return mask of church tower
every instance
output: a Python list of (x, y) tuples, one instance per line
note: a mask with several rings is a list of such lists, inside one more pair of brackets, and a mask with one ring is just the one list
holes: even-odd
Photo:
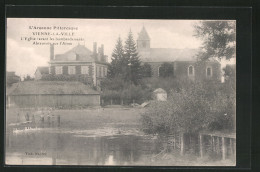
[(141, 31), (138, 36), (137, 43), (137, 49), (140, 51), (145, 50), (149, 50), (150, 48), (150, 38), (144, 26), (143, 27)]

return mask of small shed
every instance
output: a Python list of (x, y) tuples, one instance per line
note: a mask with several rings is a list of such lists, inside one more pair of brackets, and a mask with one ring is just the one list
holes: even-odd
[(160, 88), (157, 88), (157, 89), (153, 91), (153, 96), (155, 100), (160, 101), (167, 101), (167, 93), (164, 89)]
[(100, 106), (100, 94), (89, 86), (86, 85), (80, 82), (68, 81), (26, 81), (13, 84), (11, 88), (7, 90), (6, 97), (7, 98), (6, 105), (9, 107), (13, 106), (18, 107), (59, 107), (88, 106)]

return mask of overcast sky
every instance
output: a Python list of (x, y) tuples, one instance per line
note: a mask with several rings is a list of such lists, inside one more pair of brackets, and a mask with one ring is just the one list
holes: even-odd
[(55, 54), (64, 53), (78, 44), (83, 44), (92, 51), (93, 42), (97, 42), (98, 46), (104, 43), (104, 52), (110, 58), (116, 42), (119, 36), (120, 36), (124, 42), (130, 29), (132, 30), (135, 41), (138, 35), (144, 25), (151, 39), (151, 48), (177, 48), (181, 49), (186, 48), (199, 48), (202, 42), (193, 36), (193, 25), (199, 21), (191, 20), (145, 20), (107, 19), (38, 19), (34, 18), (30, 19), (17, 18), (7, 19), (7, 71), (15, 71), (17, 75), (23, 76), (28, 74), (33, 76), (37, 66), (47, 66), (49, 59), (49, 45), (32, 45), (32, 42), (22, 41), (20, 37), (28, 36), (32, 36), (32, 31), (47, 31), (45, 30), (30, 30), (28, 26), (47, 27), (57, 26), (66, 27), (78, 27), (78, 31), (74, 31), (74, 37), (82, 37), (86, 41), (77, 42), (73, 42), (73, 45), (68, 46), (60, 45), (55, 47)]

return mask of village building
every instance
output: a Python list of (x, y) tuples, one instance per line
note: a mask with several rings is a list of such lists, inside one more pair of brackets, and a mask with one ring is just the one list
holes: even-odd
[(153, 99), (159, 101), (167, 101), (167, 93), (164, 89), (160, 88), (158, 88), (154, 90), (153, 93)]
[(41, 67), (36, 69), (35, 76), (36, 80), (40, 80), (43, 74), (60, 75), (84, 75), (88, 77), (92, 81), (93, 85), (99, 88), (100, 87), (100, 83), (102, 79), (106, 78), (107, 74), (107, 70), (108, 66), (107, 57), (104, 53), (104, 47), (103, 43), (97, 50), (97, 44), (95, 41), (93, 44), (93, 51), (89, 50), (85, 45), (81, 45), (79, 44), (73, 48), (62, 54), (54, 54), (54, 46), (52, 43), (50, 46), (50, 58), (49, 62), (48, 73), (47, 74), (46, 67)]
[(100, 94), (89, 86), (79, 82), (53, 81), (25, 81), (13, 84), (11, 88), (7, 90), (6, 95), (6, 103), (7, 107), (33, 108), (44, 107), (70, 107), (79, 106), (83, 107), (90, 106), (100, 106)]
[(137, 43), (137, 48), (140, 59), (143, 63), (147, 63), (151, 65), (152, 71), (152, 77), (160, 77), (160, 68), (162, 64), (166, 62), (172, 64), (173, 68), (173, 76), (177, 78), (180, 77), (187, 77), (194, 80), (214, 79), (215, 80), (221, 81), (221, 65), (218, 61), (214, 60), (206, 61), (199, 63), (196, 58), (196, 54), (199, 52), (195, 49), (191, 49), (185, 48), (186, 49), (164, 48), (151, 48), (151, 39), (144, 26), (138, 36)]

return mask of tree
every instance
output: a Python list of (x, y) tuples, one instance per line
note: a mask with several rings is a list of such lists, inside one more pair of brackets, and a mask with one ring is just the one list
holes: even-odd
[(203, 42), (203, 44), (199, 53), (198, 56), (199, 59), (206, 60), (210, 58), (217, 58), (218, 60), (225, 59), (229, 60), (230, 59), (234, 57), (235, 57), (236, 37), (236, 30), (235, 21), (202, 21), (194, 25), (195, 30), (195, 37), (200, 38)]
[(128, 63), (123, 61), (125, 61), (124, 58), (124, 51), (121, 38), (119, 37), (118, 39), (115, 47), (112, 54), (112, 60), (111, 64), (108, 67), (108, 77), (111, 78), (115, 77), (117, 75), (122, 74), (122, 66), (125, 62), (126, 64)]
[(33, 81), (35, 79), (29, 75), (28, 74), (25, 78), (24, 76), (24, 81)]
[(152, 73), (152, 69), (150, 64), (146, 63), (143, 63), (145, 64), (141, 66), (142, 70), (142, 77), (151, 77)]
[(126, 62), (127, 61), (129, 61), (129, 68), (127, 68), (129, 71), (129, 76), (127, 76), (134, 84), (138, 84), (139, 81), (142, 77), (141, 72), (141, 62), (140, 62), (136, 47), (135, 40), (134, 42), (133, 36), (131, 31), (130, 29), (127, 40), (125, 42), (125, 49), (124, 47), (125, 54), (124, 54)]
[(7, 72), (6, 75), (6, 83), (7, 87), (13, 86), (11, 85), (18, 82), (21, 80), (19, 76), (15, 75), (14, 72)]
[(156, 101), (151, 103), (147, 110), (142, 116), (142, 122), (143, 126), (148, 132), (152, 133), (171, 134), (180, 132), (189, 133), (195, 133), (204, 130), (234, 130), (235, 126), (235, 95), (230, 93), (227, 97), (227, 92), (225, 87), (221, 84), (218, 85), (213, 82), (212, 83), (194, 82), (195, 83), (190, 83), (189, 87), (182, 89), (178, 91), (174, 90), (169, 93), (168, 100), (165, 102), (160, 102)]
[(164, 62), (166, 63), (163, 63), (159, 69), (159, 76), (162, 77), (168, 77), (173, 75), (173, 65), (170, 63)]

